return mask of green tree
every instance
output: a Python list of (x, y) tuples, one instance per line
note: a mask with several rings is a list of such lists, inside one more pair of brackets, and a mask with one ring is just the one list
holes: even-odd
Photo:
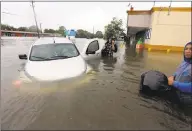
[(44, 33), (55, 33), (57, 32), (53, 29), (44, 29)]
[(93, 33), (88, 32), (88, 38), (92, 39), (96, 37), (95, 36)]
[(37, 32), (37, 27), (34, 25), (31, 26), (27, 29), (31, 32)]
[(103, 38), (103, 33), (101, 31), (97, 31), (95, 35), (96, 38)]
[(20, 27), (16, 30), (21, 31), (28, 31), (28, 28), (26, 27)]
[(120, 35), (124, 30), (122, 27), (123, 25), (122, 19), (119, 20), (115, 17), (114, 17), (111, 22), (107, 25), (105, 27), (105, 31), (104, 38), (107, 39), (113, 37), (114, 37), (118, 38)]
[(94, 38), (94, 34), (82, 29), (78, 29), (77, 32), (76, 37), (79, 38), (86, 38), (90, 39)]
[(87, 38), (86, 32), (84, 30), (80, 29), (78, 29), (77, 32), (76, 37), (79, 38)]
[(61, 26), (60, 25), (59, 30), (65, 30), (67, 29), (63, 26)]
[(18, 29), (14, 27), (9, 25), (3, 24), (1, 24), (1, 30), (7, 30), (16, 31)]
[(58, 30), (55, 32), (58, 33), (65, 37), (67, 35), (65, 34), (66, 28), (64, 26), (60, 26)]

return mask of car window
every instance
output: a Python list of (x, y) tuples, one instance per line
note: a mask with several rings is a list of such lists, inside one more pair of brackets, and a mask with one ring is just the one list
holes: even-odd
[(41, 45), (37, 45), (33, 46), (31, 52), (30, 56), (30, 60), (35, 61), (51, 60), (62, 59), (68, 58), (75, 57), (79, 55), (79, 53), (75, 45), (73, 44), (43, 44)]
[(99, 50), (99, 46), (98, 41), (94, 41), (90, 43), (88, 47), (88, 51), (95, 51)]

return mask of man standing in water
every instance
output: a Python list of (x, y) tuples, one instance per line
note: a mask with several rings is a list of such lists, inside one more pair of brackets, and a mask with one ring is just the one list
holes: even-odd
[(105, 44), (105, 46), (103, 50), (102, 51), (102, 56), (113, 56), (113, 52), (117, 52), (117, 45), (115, 43), (115, 38), (111, 38), (113, 39), (109, 39)]

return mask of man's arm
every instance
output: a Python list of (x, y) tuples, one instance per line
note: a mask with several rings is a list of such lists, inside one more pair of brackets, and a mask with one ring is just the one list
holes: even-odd
[(186, 92), (191, 93), (192, 91), (192, 82), (185, 83), (176, 81), (174, 81), (173, 84), (173, 86), (183, 92)]
[[(177, 76), (177, 72), (178, 71), (174, 72), (174, 74), (172, 75), (175, 79), (176, 74)], [(180, 69), (181, 64), (177, 67), (177, 71), (178, 70), (179, 67)]]
[(117, 52), (117, 45), (115, 44), (113, 45), (112, 46), (112, 50), (115, 52)]
[(114, 52), (115, 48), (114, 44), (112, 44), (112, 45), (112, 49)]

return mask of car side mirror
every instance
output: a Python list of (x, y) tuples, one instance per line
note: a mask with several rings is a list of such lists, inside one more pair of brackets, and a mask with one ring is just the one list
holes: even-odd
[(27, 55), (25, 54), (20, 54), (19, 57), (19, 59), (22, 59), (27, 60)]

